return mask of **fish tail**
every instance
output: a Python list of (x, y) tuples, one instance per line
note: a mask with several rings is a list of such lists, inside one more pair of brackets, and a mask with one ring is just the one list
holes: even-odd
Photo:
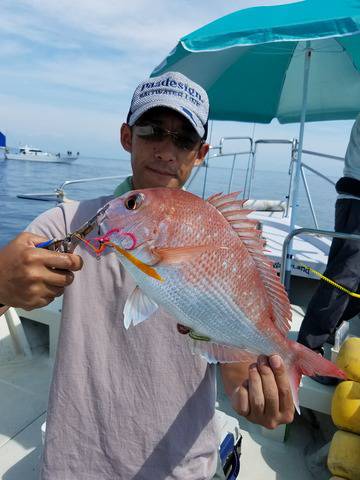
[(300, 414), (299, 396), (298, 394), (299, 386), (302, 375), (301, 371), (298, 367), (296, 363), (292, 363), (288, 369), (289, 375), (289, 379), (290, 387), (294, 404), (296, 411)]
[(346, 374), (333, 363), (312, 350), (297, 342), (290, 341), (292, 350), (295, 354), (291, 362), (288, 366), (290, 385), (295, 406), (299, 414), (300, 412), (298, 394), (298, 390), (302, 374), (310, 377), (319, 375), (339, 378), (343, 380), (347, 378)]

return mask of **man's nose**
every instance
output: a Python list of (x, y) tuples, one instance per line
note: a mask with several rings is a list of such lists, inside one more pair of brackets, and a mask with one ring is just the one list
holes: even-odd
[(169, 162), (174, 161), (176, 160), (178, 151), (177, 147), (175, 146), (172, 139), (170, 135), (168, 135), (163, 139), (156, 144), (155, 149), (155, 154), (156, 158), (160, 160)]

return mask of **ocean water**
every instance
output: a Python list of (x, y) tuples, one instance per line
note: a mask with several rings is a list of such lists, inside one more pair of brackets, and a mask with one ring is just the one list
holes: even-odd
[[(130, 173), (130, 164), (128, 159), (108, 159), (79, 157), (75, 162), (68, 164), (39, 163), (28, 161), (9, 161), (0, 159), (0, 247), (4, 245), (20, 232), (38, 215), (57, 204), (53, 202), (38, 201), (17, 198), (18, 194), (40, 193), (51, 192), (65, 181), (86, 178), (119, 175), (125, 175)], [(313, 175), (308, 175), (308, 182), (320, 227), (329, 229), (333, 229), (334, 209), (336, 194), (333, 186)], [(259, 170), (255, 174), (252, 198), (267, 199), (279, 199), (284, 200), (288, 192), (289, 177), (287, 172), (278, 172)], [(67, 197), (79, 200), (112, 193), (116, 185), (121, 182), (117, 180), (106, 180), (69, 186), (65, 189)], [(207, 178), (205, 196), (218, 192), (227, 192), (230, 175), (230, 170), (226, 164), (220, 164), (218, 160), (215, 166), (211, 161), (207, 173)], [(298, 225), (310, 227), (314, 226), (303, 188), (300, 188), (300, 207)], [(205, 168), (201, 167), (189, 189), (196, 194), (202, 195), (205, 173)], [(244, 170), (235, 168), (232, 191), (243, 190), (245, 174)]]

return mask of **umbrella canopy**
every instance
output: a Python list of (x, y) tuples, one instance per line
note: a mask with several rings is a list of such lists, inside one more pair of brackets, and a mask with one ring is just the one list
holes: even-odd
[(300, 122), (303, 103), (304, 50), (306, 42), (310, 40), (311, 66), (309, 73), (306, 121), (353, 119), (360, 110), (360, 0), (306, 0), (297, 3), (265, 7), (258, 7), (237, 11), (221, 18), (183, 37), (166, 59), (153, 71), (152, 76), (171, 70), (182, 72), (203, 86), (208, 92), (211, 106), (210, 119), (227, 120), (268, 123), (275, 117), (282, 123)]
[[(296, 3), (266, 7), (257, 7), (238, 11), (221, 18), (182, 38), (177, 46), (161, 64), (151, 74), (157, 75), (166, 71), (180, 71), (207, 89), (210, 101), (210, 118), (218, 120), (229, 120), (268, 123), (275, 117), (282, 123), (300, 122), (299, 144), (295, 171), (290, 200), (293, 208), (290, 220), (290, 233), (294, 229), (297, 217), (301, 163), (305, 121), (337, 120), (355, 118), (360, 111), (360, 0), (306, 0)], [(289, 254), (286, 266), (286, 282), (289, 286), (291, 263)], [(291, 255), (291, 241), (288, 248)]]

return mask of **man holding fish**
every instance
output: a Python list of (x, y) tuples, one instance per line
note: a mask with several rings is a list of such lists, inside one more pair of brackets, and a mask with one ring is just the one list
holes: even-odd
[[(212, 259), (232, 254), (228, 245), (238, 242), (238, 235), (229, 232), (229, 241), (221, 230), (230, 211), (240, 216), (250, 236), (256, 225), (239, 214), (239, 206), (234, 199), (214, 195), (208, 204), (214, 234), (219, 234), (211, 245), (199, 223), (200, 243), (185, 248), (181, 242), (185, 226), (191, 233), (192, 225), (183, 220), (171, 224), (172, 245), (146, 241), (153, 235), (165, 235), (163, 218), (202, 208), (204, 202), (194, 197), (194, 204), (187, 204), (189, 194), (181, 189), (190, 175), (193, 167), (202, 163), (209, 148), (206, 140), (209, 105), (206, 92), (198, 85), (177, 72), (169, 72), (160, 77), (144, 80), (135, 90), (127, 120), (121, 127), (121, 144), (130, 153), (133, 175), (116, 188), (115, 196), (61, 205), (39, 216), (28, 229), (0, 251), (0, 275), (0, 304), (31, 309), (47, 305), (56, 297), (64, 293), (61, 328), (47, 417), (47, 428), (41, 475), (42, 480), (135, 479), (209, 479), (214, 478), (217, 460), (214, 417), (216, 394), (214, 362), (231, 361), (220, 365), (224, 386), (235, 410), (251, 421), (272, 428), (292, 421), (294, 413), (292, 391), (284, 363), (278, 354), (281, 349), (253, 351), (242, 357), (231, 338), (222, 338), (222, 345), (211, 342), (206, 330), (180, 321), (183, 317), (164, 302), (155, 301), (150, 293), (161, 287), (164, 295), (188, 288), (185, 284), (174, 291), (170, 284), (183, 270), (184, 265), (198, 263), (198, 272), (203, 268), (205, 255)], [(92, 243), (81, 242), (75, 254), (55, 252), (35, 246), (49, 239), (62, 238), (80, 227), (110, 200), (109, 208), (100, 224), (101, 257), (94, 253)], [(157, 207), (157, 218), (150, 209), (147, 218), (151, 222), (139, 231), (141, 220), (114, 226), (122, 210), (136, 214), (141, 204), (147, 205), (149, 197)], [(194, 288), (187, 290), (187, 303), (193, 309), (206, 307), (211, 299), (191, 298), (199, 280), (186, 271), (184, 275)], [(278, 330), (285, 331), (289, 313), (282, 289), (276, 284), (274, 290), (281, 300), (275, 310), (279, 324), (282, 313), (285, 317)], [(238, 284), (259, 280), (255, 273), (247, 279), (237, 274)], [(272, 341), (285, 342), (284, 335), (277, 332)], [(172, 188), (176, 198), (174, 202), (169, 192), (162, 187)], [(211, 294), (212, 275), (206, 280)], [(118, 262), (117, 250), (125, 267)], [(263, 276), (274, 280), (271, 272)], [(251, 263), (244, 250), (245, 262)], [(144, 295), (139, 286), (145, 289), (149, 295)], [(243, 241), (251, 243), (246, 234)], [(235, 263), (228, 262), (233, 271)]]

